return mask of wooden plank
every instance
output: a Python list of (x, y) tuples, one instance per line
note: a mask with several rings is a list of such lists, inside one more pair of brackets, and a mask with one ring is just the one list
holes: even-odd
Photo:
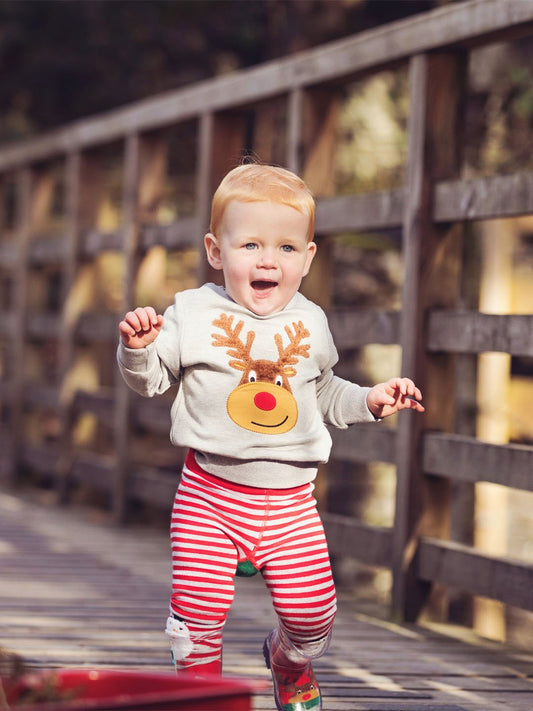
[(434, 219), (439, 222), (463, 220), (482, 220), (531, 214), (533, 210), (533, 172), (521, 172), (510, 175), (485, 177), (472, 180), (462, 180), (444, 181), (437, 184), (435, 188), (435, 204)]
[[(124, 530), (113, 526), (104, 512), (84, 508), (44, 507), (0, 492), (0, 562), (0, 622), (3, 646), (24, 656), (31, 668), (82, 667), (132, 668), (141, 671), (171, 669), (163, 628), (168, 606), (171, 570), (167, 531), (133, 524)], [(314, 663), (328, 711), (376, 710), (399, 711), (457, 710), (478, 711), (501, 708), (511, 711), (529, 711), (533, 676), (533, 655), (486, 641), (466, 632), (446, 633), (446, 629), (397, 624), (368, 612), (364, 601), (347, 588), (338, 587), (338, 612), (331, 645), (326, 655)], [(270, 596), (259, 575), (251, 579), (236, 579), (236, 595), (224, 633), (224, 675), (267, 681), (250, 703), (254, 711), (273, 708), (271, 686), (261, 653), (262, 641), (275, 622)]]
[(26, 442), (20, 454), (20, 462), (25, 466), (38, 473), (54, 476), (57, 468), (57, 464), (60, 453), (58, 447), (54, 444), (31, 444)]
[(32, 235), (30, 239), (28, 258), (28, 264), (34, 267), (38, 267), (53, 264), (59, 264), (64, 260), (68, 251), (68, 244), (65, 235), (54, 235), (40, 236)]
[(330, 433), (333, 440), (332, 459), (354, 462), (361, 462), (378, 461), (390, 463), (395, 463), (396, 447), (396, 432), (393, 428), (375, 423), (355, 424), (344, 430), (332, 429)]
[(156, 224), (144, 225), (141, 229), (139, 240), (139, 247), (143, 250), (147, 250), (152, 247), (158, 245), (164, 246), (169, 251), (193, 247), (198, 245), (198, 234), (203, 234), (203, 222), (197, 216), (181, 218), (172, 223), (165, 225)]
[(90, 392), (78, 390), (74, 395), (72, 405), (72, 415), (78, 415), (87, 412), (97, 415), (100, 421), (107, 425), (112, 426), (113, 422), (114, 400), (114, 391), (110, 388), (102, 388), (96, 392)]
[(116, 467), (115, 463), (112, 457), (99, 454), (94, 452), (85, 451), (77, 453), (73, 459), (70, 475), (73, 481), (84, 482), (99, 488), (104, 491), (112, 493), (113, 489)]
[(399, 329), (400, 313), (396, 311), (388, 311), (373, 309), (342, 309), (342, 310), (328, 310), (328, 321), (336, 346), (339, 350), (357, 348), (369, 344), (397, 344), (399, 340)]
[(356, 559), (369, 564), (390, 568), (392, 561), (392, 529), (381, 527), (371, 526), (355, 519), (326, 512), (321, 515), (326, 532), (330, 554)]
[(80, 240), (80, 255), (86, 259), (92, 259), (96, 257), (104, 251), (122, 251), (124, 242), (124, 236), (121, 230), (106, 232), (102, 232), (95, 229), (90, 229), (85, 231)]
[(29, 384), (26, 384), (24, 390), (24, 404), (29, 405), (37, 406), (53, 412), (59, 412), (59, 392), (56, 385), (50, 385), (39, 383), (33, 383)]
[(429, 318), (428, 340), (427, 347), (433, 352), (478, 353), (490, 351), (505, 352), (518, 356), (533, 357), (533, 315), (501, 315), (480, 313), (476, 311), (459, 311), (437, 310), (431, 312)]
[(497, 445), (485, 443), (468, 436), (431, 432), (425, 435), (423, 443), (423, 468), (426, 473), (449, 477), (456, 481), (475, 483), (480, 481), (489, 482), (527, 491), (533, 491), (533, 447), (513, 444), (507, 445)]
[(169, 401), (163, 402), (158, 399), (148, 399), (135, 396), (132, 400), (131, 412), (133, 424), (144, 429), (149, 432), (168, 436), (170, 427), (170, 405)]
[(26, 317), (26, 327), (27, 337), (31, 339), (41, 341), (57, 339), (61, 332), (61, 315), (53, 312), (42, 312), (40, 313), (29, 313)]
[(507, 603), (526, 610), (533, 610), (533, 565), (519, 561), (493, 557), (457, 543), (427, 539), (421, 539), (417, 557), (417, 570), (420, 577), (428, 581), (437, 582)]
[(400, 188), (395, 190), (357, 195), (347, 195), (318, 199), (316, 211), (316, 234), (330, 234), (348, 231), (358, 231), (391, 228), (401, 226), (404, 206), (404, 190)]
[(132, 473), (128, 486), (128, 498), (150, 504), (169, 511), (175, 496), (179, 478), (176, 472), (170, 472), (159, 469), (137, 466)]
[(54, 154), (67, 152), (76, 147), (81, 149), (115, 140), (124, 136), (125, 131), (147, 131), (195, 117), (206, 111), (220, 111), (236, 105), (258, 101), (287, 92), (297, 87), (315, 85), (382, 67), (418, 53), (467, 42), (489, 40), (496, 32), (500, 41), (510, 32), (522, 31), (527, 34), (533, 21), (533, 6), (521, 0), (474, 0), (447, 6), (403, 20), (282, 59), (174, 91), (89, 119), (76, 122), (67, 127), (26, 142), (5, 147), (0, 154), (0, 170), (10, 169), (25, 162), (42, 160)]
[(118, 345), (118, 324), (120, 319), (116, 314), (101, 312), (84, 312), (80, 316), (75, 325), (75, 335), (78, 340), (85, 343), (110, 342), (116, 342)]

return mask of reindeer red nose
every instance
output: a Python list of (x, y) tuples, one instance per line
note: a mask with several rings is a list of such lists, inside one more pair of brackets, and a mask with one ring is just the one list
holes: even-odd
[(276, 398), (271, 394), (267, 392), (263, 391), (257, 393), (254, 397), (254, 403), (258, 409), (265, 411), (269, 411), (273, 410), (276, 406)]

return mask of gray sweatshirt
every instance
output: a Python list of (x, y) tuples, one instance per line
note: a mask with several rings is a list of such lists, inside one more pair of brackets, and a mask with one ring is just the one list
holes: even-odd
[(198, 463), (207, 472), (236, 483), (264, 488), (289, 488), (313, 481), (319, 462), (327, 461), (332, 445), (326, 423), (342, 429), (355, 422), (376, 421), (366, 404), (368, 389), (335, 376), (332, 370), (338, 358), (324, 312), (298, 292), (283, 311), (267, 316), (258, 316), (233, 301), (222, 287), (207, 283), (200, 288), (176, 293), (174, 303), (165, 311), (163, 328), (153, 343), (143, 349), (128, 349), (120, 341), (117, 356), (121, 373), (129, 386), (141, 395), (151, 397), (177, 385), (177, 393), (171, 409), (171, 441), (176, 445), (193, 449)]

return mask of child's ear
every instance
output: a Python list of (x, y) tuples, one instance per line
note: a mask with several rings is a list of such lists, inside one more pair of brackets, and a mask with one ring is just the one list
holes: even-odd
[(307, 252), (305, 266), (303, 272), (303, 276), (306, 276), (309, 272), (312, 262), (316, 254), (317, 250), (317, 245), (313, 240), (307, 244)]
[(222, 263), (219, 244), (216, 236), (211, 233), (207, 233), (204, 238), (204, 244), (208, 261), (211, 267), (217, 270), (222, 270)]

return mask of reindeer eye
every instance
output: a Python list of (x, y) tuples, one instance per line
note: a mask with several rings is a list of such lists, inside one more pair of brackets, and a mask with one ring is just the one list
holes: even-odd
[(248, 378), (249, 382), (256, 382), (257, 378), (257, 375), (255, 371), (253, 370), (252, 369), (249, 373)]
[(281, 387), (283, 384), (283, 380), (281, 375), (277, 375), (274, 382), (276, 383), (274, 384)]

